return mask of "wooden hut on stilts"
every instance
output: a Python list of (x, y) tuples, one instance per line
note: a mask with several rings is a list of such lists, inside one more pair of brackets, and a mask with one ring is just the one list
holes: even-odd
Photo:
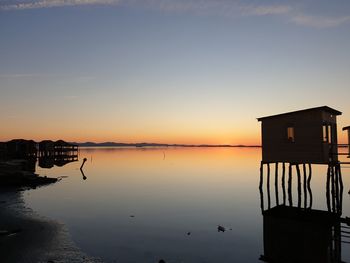
[[(341, 262), (341, 246), (344, 230), (350, 223), (349, 218), (342, 217), (342, 205), (343, 185), (341, 171), (341, 165), (350, 163), (341, 161), (338, 156), (346, 154), (350, 158), (350, 152), (344, 153), (338, 152), (337, 119), (341, 112), (326, 106), (318, 107), (258, 118), (261, 123), (262, 141), (262, 159), (260, 167), (260, 181), (259, 186), (261, 206), (264, 222), (264, 254), (260, 259), (266, 262)], [(326, 198), (327, 211), (316, 210), (312, 208), (313, 199), (310, 185), (313, 164), (327, 165)], [(271, 181), (274, 181), (275, 207), (271, 207)], [(265, 169), (266, 173), (267, 210), (265, 206), (263, 186)], [(293, 171), (296, 175), (296, 189), (292, 191), (292, 181)], [(350, 151), (350, 126), (342, 128), (347, 131), (349, 140), (348, 146)], [(270, 178), (272, 165), (274, 165), (274, 180)], [(292, 193), (297, 194), (297, 198), (293, 198)], [(279, 188), (279, 175), (281, 184), (282, 188)], [(312, 245), (306, 246), (300, 244), (306, 243)]]

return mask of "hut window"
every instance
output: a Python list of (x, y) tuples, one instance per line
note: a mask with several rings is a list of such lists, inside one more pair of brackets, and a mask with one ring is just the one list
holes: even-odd
[(295, 138), (294, 127), (287, 127), (287, 137), (289, 142), (294, 142), (295, 140)]
[(330, 141), (331, 137), (331, 125), (324, 124), (323, 127), (323, 142), (328, 143), (330, 143), (331, 139)]

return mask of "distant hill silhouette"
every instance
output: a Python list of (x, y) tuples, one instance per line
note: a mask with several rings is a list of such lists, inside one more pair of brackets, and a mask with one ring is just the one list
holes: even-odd
[(172, 144), (152, 143), (143, 142), (141, 143), (129, 143), (111, 142), (107, 142), (97, 143), (93, 142), (75, 143), (77, 142), (73, 143), (76, 144), (80, 146), (81, 147), (261, 147), (258, 145), (229, 145), (225, 144), (223, 145), (217, 144), (213, 145), (209, 144), (198, 144), (200, 145), (192, 144)]

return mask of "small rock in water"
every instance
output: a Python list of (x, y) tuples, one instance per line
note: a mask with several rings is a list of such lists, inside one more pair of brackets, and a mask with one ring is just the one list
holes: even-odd
[(162, 259), (158, 261), (160, 262), (158, 263), (167, 263)]
[(191, 232), (188, 232), (187, 235), (191, 235)]
[(218, 232), (225, 232), (226, 229), (222, 226), (219, 225), (217, 229), (218, 229)]
[(131, 219), (132, 218), (136, 217), (134, 215), (130, 215)]
[(21, 228), (17, 228), (17, 229), (10, 230), (5, 232), (3, 231), (2, 230), (2, 235), (11, 236), (13, 236), (21, 232), (22, 230)]

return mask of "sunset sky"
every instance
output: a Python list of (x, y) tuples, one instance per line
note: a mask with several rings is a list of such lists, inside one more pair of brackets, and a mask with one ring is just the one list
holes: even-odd
[(0, 0), (0, 141), (18, 138), (40, 140), (45, 139), (75, 141), (96, 141), (180, 143), (260, 144), (260, 125), (255, 118), (289, 111), (327, 105), (344, 113), (339, 118), (340, 142), (346, 142), (341, 127), (350, 125), (350, 1), (296, 0), (290, 1), (176, 0)]

